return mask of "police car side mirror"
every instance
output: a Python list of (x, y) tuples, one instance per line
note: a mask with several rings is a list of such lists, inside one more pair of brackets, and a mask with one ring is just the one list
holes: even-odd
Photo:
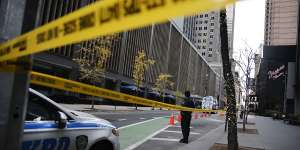
[(61, 129), (65, 128), (67, 124), (67, 116), (62, 112), (58, 111), (59, 118), (58, 121), (58, 128)]

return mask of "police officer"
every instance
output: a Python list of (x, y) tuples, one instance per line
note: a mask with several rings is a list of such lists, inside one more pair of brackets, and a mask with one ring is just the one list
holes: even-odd
[[(181, 122), (181, 126), (183, 137), (179, 142), (181, 143), (185, 143), (188, 144), (188, 139), (190, 131), (190, 124), (192, 116), (192, 112), (182, 111), (181, 112), (182, 119)], [(190, 91), (186, 91), (185, 94), (184, 102), (183, 102), (182, 106), (186, 107), (195, 108), (194, 102), (191, 100), (190, 95)]]

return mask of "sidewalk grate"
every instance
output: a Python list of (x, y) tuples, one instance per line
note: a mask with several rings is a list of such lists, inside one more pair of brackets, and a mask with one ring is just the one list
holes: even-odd
[[(216, 143), (209, 149), (212, 150), (227, 150), (227, 144), (224, 144)], [(266, 149), (255, 148), (249, 147), (245, 147), (241, 146), (240, 145), (239, 150), (264, 150)]]
[[(246, 125), (255, 125), (255, 123), (253, 122), (250, 122), (246, 123)], [(243, 124), (243, 122), (236, 122), (239, 124)]]
[(238, 133), (252, 134), (258, 134), (258, 130), (256, 129), (250, 129), (246, 128), (244, 132), (243, 128), (237, 128)]

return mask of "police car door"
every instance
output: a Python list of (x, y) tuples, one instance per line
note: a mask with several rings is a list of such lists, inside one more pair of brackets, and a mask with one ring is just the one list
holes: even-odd
[(29, 92), (28, 106), (27, 107), (26, 119), (24, 123), (24, 130), (22, 148), (24, 150), (35, 150), (39, 149), (46, 150), (52, 150), (56, 149), (61, 150), (66, 150), (70, 148), (75, 146), (70, 144), (72, 139), (64, 134), (64, 130), (61, 126), (65, 123), (59, 123), (58, 120), (63, 119), (67, 120), (67, 116), (63, 113), (57, 108), (53, 105), (52, 105), (41, 97), (33, 93)]

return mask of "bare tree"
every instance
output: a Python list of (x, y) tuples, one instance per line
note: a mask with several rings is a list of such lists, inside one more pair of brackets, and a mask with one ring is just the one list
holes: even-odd
[(250, 84), (251, 80), (251, 74), (255, 68), (255, 53), (256, 51), (252, 48), (250, 47), (246, 41), (244, 41), (245, 43), (245, 48), (241, 50), (240, 49), (239, 60), (236, 61), (237, 67), (238, 65), (243, 74), (240, 78), (242, 90), (244, 91), (246, 96), (243, 115), (243, 129), (245, 132), (246, 127), (249, 110), (250, 96), (249, 97), (251, 90)]
[(227, 138), (228, 142), (228, 150), (238, 150), (238, 146), (237, 127), (236, 108), (235, 89), (234, 82), (234, 78), (231, 69), (232, 62), (229, 59), (228, 35), (227, 28), (226, 11), (227, 10), (223, 9), (220, 12), (220, 26), (221, 46), (221, 51), (223, 67), (223, 74), (225, 81), (225, 87), (227, 98), (228, 107), (227, 108), (226, 117), (228, 117), (228, 134)]

